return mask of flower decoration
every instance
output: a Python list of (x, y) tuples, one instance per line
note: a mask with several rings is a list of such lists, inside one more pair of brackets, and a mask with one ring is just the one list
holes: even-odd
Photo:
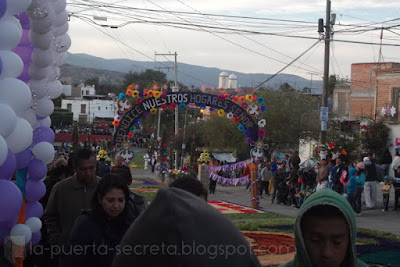
[(150, 112), (151, 114), (155, 114), (157, 111), (157, 109), (153, 107), (153, 108), (150, 109)]
[(206, 107), (206, 105), (205, 104), (201, 104), (200, 107), (201, 109), (205, 109)]
[(142, 98), (144, 97), (144, 93), (143, 92), (139, 92), (138, 96)]
[(150, 90), (147, 91), (148, 96), (151, 97), (153, 96), (153, 93), (154, 91), (150, 89)]
[(265, 130), (263, 129), (259, 129), (257, 135), (260, 137), (264, 137), (265, 135)]
[(238, 96), (234, 96), (232, 100), (235, 104), (236, 103), (239, 101), (239, 97)]
[(222, 117), (223, 116), (225, 115), (225, 111), (223, 109), (219, 109), (218, 112), (218, 116)]
[(253, 96), (251, 94), (247, 94), (245, 98), (246, 98), (247, 101), (252, 102), (253, 100)]
[(235, 97), (232, 93), (229, 97), (231, 100)]
[(344, 149), (342, 149), (341, 153), (342, 155), (347, 156), (347, 151)]
[(196, 107), (196, 104), (192, 103), (189, 103), (188, 106), (192, 108)]
[(258, 123), (258, 125), (260, 128), (264, 128), (266, 124), (266, 120), (265, 119), (261, 119)]
[(132, 84), (128, 86), (127, 89), (127, 90), (131, 90), (131, 92), (134, 88), (134, 84)]
[(252, 143), (252, 138), (248, 137), (246, 140), (247, 143), (250, 144)]
[(121, 119), (122, 118), (118, 115), (117, 114), (114, 118), (115, 121), (120, 121)]
[(131, 127), (130, 128), (130, 132), (133, 132), (137, 129), (135, 128), (137, 127), (133, 126)]
[(246, 137), (250, 137), (251, 133), (250, 130), (246, 130), (245, 129), (244, 134)]
[(114, 120), (112, 124), (114, 124), (112, 125), (118, 127), (120, 123), (118, 122), (120, 121), (116, 121)]
[(170, 103), (169, 106), (170, 109), (174, 110), (176, 107), (176, 103)]
[(197, 160), (201, 163), (206, 163), (206, 164), (210, 162), (211, 160), (209, 153), (208, 153), (205, 149), (202, 154), (201, 152), (199, 159)]
[(137, 119), (136, 118), (134, 122), (136, 123), (134, 124), (140, 125), (141, 124), (141, 120), (138, 118)]
[(264, 105), (263, 105), (260, 107), (261, 111), (264, 111), (268, 108)]
[(126, 95), (132, 96), (132, 92), (134, 92), (130, 89), (127, 89), (126, 91)]
[(244, 109), (245, 109), (249, 106), (248, 105), (246, 102), (242, 102), (244, 103), (241, 103), (241, 107)]
[(126, 98), (126, 94), (122, 93), (120, 93), (118, 97), (120, 101), (121, 100), (125, 100)]
[(132, 97), (135, 98), (139, 95), (139, 91), (138, 90), (134, 90), (133, 92), (132, 90)]
[(154, 90), (158, 90), (157, 91), (161, 88), (160, 87), (157, 83), (153, 83), (152, 85), (152, 89)]
[(128, 132), (127, 136), (130, 138), (133, 138), (133, 133), (132, 132)]
[(242, 124), (241, 123), (238, 127), (239, 132), (240, 131), (244, 131), (245, 129), (244, 125)]
[(263, 104), (264, 102), (264, 98), (262, 97), (258, 97), (257, 100), (258, 105), (259, 104)]
[(143, 111), (143, 117), (146, 118), (150, 115), (149, 114), (146, 110), (144, 113)]
[(233, 120), (234, 123), (239, 123), (240, 120), (239, 117), (234, 117)]
[(258, 98), (256, 95), (253, 95), (253, 101), (257, 101), (257, 97)]
[(143, 103), (143, 99), (141, 98), (137, 98), (136, 101), (137, 104), (139, 105)]
[(252, 89), (252, 92), (255, 93), (256, 91), (256, 89)]
[(335, 143), (331, 142), (330, 144), (329, 142), (329, 147), (332, 148), (335, 146)]
[(160, 107), (162, 111), (163, 109), (163, 111), (167, 109), (169, 107), (165, 104), (162, 104)]
[(224, 94), (224, 99), (227, 100), (230, 98), (230, 95), (227, 93)]
[(210, 112), (211, 111), (214, 111), (214, 108), (213, 107), (209, 107)]
[(148, 98), (149, 97), (149, 93), (148, 92), (144, 92), (143, 95), (144, 98)]
[(222, 94), (220, 94), (217, 96), (218, 100), (222, 101), (225, 100), (225, 96)]
[(232, 112), (228, 112), (227, 115), (228, 120), (229, 119), (233, 119), (234, 116)]
[(153, 91), (153, 96), (157, 99), (161, 97), (162, 93), (159, 91)]
[(186, 104), (184, 102), (180, 102), (182, 103), (179, 103), (179, 108), (181, 109), (185, 109), (186, 108)]
[(245, 97), (244, 96), (240, 96), (239, 101), (241, 102), (245, 101)]
[(161, 94), (161, 98), (166, 98), (167, 92), (163, 91)]

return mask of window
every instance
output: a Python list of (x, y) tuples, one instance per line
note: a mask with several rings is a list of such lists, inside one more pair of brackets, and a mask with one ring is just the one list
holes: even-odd
[(86, 95), (89, 95), (89, 90), (86, 90)]
[(81, 113), (86, 113), (86, 104), (81, 104)]
[(108, 107), (106, 107), (106, 110), (108, 110)]
[(100, 105), (98, 108), (99, 112), (101, 109)]
[(72, 111), (72, 104), (68, 103), (70, 104), (67, 104), (67, 109), (68, 111)]

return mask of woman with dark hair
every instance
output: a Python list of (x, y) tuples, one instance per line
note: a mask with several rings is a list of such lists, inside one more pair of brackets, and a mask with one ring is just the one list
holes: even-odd
[(65, 250), (65, 254), (60, 260), (60, 266), (71, 266), (75, 267), (86, 266), (111, 266), (116, 252), (116, 247), (120, 242), (123, 236), (135, 218), (127, 206), (130, 197), (128, 188), (123, 178), (118, 175), (109, 173), (100, 180), (92, 201), (92, 210), (83, 212), (76, 220), (71, 232), (69, 245)]

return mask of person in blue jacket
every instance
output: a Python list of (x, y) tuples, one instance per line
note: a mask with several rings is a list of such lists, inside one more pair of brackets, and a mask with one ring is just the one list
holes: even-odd
[(356, 179), (356, 175), (357, 169), (353, 167), (351, 167), (348, 172), (349, 176), (349, 178), (348, 182), (345, 186), (345, 189), (348, 196), (347, 199), (354, 210), (355, 208), (355, 196), (357, 185)]
[(356, 176), (356, 184), (355, 203), (355, 211), (358, 216), (361, 216), (361, 196), (364, 189), (364, 186), (366, 177), (365, 170), (365, 166), (364, 162), (359, 162), (356, 166), (357, 171)]

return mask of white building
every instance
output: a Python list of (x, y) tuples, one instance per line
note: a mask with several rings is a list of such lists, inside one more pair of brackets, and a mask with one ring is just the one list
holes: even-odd
[(71, 98), (63, 99), (61, 105), (61, 109), (66, 109), (72, 112), (74, 121), (79, 121), (91, 123), (97, 118), (106, 119), (113, 119), (117, 113), (117, 109), (115, 100), (107, 96), (101, 95), (96, 95), (96, 92), (94, 86), (87, 85), (85, 86), (81, 85), (81, 96), (76, 98)]
[(219, 76), (219, 88), (230, 89), (236, 89), (238, 88), (237, 81), (237, 76), (234, 74), (230, 74), (229, 76), (226, 72), (222, 72)]

